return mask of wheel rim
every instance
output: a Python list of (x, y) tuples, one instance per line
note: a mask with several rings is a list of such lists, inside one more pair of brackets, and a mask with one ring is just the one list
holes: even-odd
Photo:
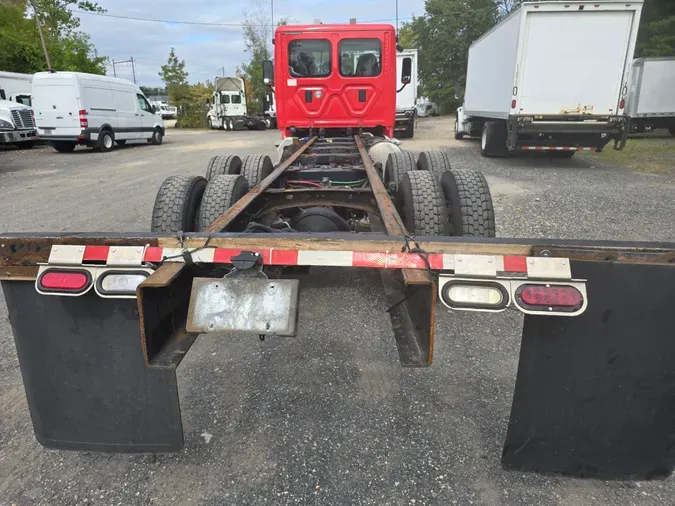
[(481, 140), (481, 146), (483, 150), (485, 150), (487, 145), (487, 128), (484, 128), (482, 133)]
[(154, 139), (155, 142), (159, 142), (160, 138), (160, 136), (159, 132), (155, 132), (153, 135)]
[(271, 128), (271, 122), (269, 118), (268, 118), (265, 120), (265, 124), (267, 128)]
[(108, 149), (112, 148), (113, 144), (113, 140), (111, 136), (109, 134), (105, 134), (104, 137), (103, 141), (104, 147)]

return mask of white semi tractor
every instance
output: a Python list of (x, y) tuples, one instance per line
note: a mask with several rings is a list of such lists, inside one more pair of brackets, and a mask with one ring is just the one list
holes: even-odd
[(612, 140), (615, 148), (623, 148), (628, 130), (627, 104), (631, 63), (633, 59), (643, 0), (620, 1), (593, 0), (589, 1), (560, 1), (526, 2), (471, 45), (469, 54), (464, 104), (458, 109), (455, 136), (458, 140), (466, 136), (481, 137), (481, 153), (485, 156), (503, 156), (521, 150), (545, 150), (562, 157), (570, 157), (580, 150), (601, 150)]
[(33, 111), (31, 107), (31, 92), (33, 75), (10, 72), (0, 72), (0, 147), (17, 146), (23, 148), (30, 148), (36, 143), (37, 135)]
[(403, 63), (406, 58), (411, 59), (411, 79), (410, 83), (400, 88), (397, 94), (395, 130), (396, 137), (405, 138), (413, 138), (417, 119), (417, 108), (416, 104), (418, 89), (418, 51), (415, 49), (405, 49), (397, 54), (397, 84), (402, 81), (404, 69)]
[(663, 58), (640, 58), (633, 61), (629, 96), (627, 103), (627, 110), (631, 123), (631, 131), (641, 133), (648, 130), (661, 129), (667, 129), (675, 137), (675, 57), (665, 57)]
[(207, 114), (207, 121), (210, 128), (216, 128), (228, 130), (263, 130), (267, 128), (267, 123), (264, 116), (249, 116), (248, 112), (244, 79), (239, 77), (215, 77), (215, 89), (210, 104), (210, 108)]

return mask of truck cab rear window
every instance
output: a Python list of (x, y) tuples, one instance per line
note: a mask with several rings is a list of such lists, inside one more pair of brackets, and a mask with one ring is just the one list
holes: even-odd
[(372, 77), (379, 76), (381, 72), (382, 50), (382, 42), (378, 39), (344, 39), (339, 43), (340, 65), (340, 75), (347, 77)]
[(231, 98), (232, 104), (240, 104), (242, 103), (242, 99), (240, 95), (232, 95)]
[(293, 77), (307, 77), (311, 78), (326, 77), (331, 74), (331, 44), (328, 40), (320, 39), (312, 39), (308, 40), (294, 40), (289, 45), (289, 74)]

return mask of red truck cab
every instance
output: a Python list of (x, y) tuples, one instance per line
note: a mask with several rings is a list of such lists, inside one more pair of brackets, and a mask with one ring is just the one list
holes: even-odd
[(396, 62), (397, 41), (394, 26), (383, 24), (318, 25), (299, 26), (282, 26), (277, 28), (275, 36), (275, 63), (273, 83), (267, 74), (266, 82), (275, 87), (278, 126), (285, 137), (306, 135), (310, 129), (326, 129), (327, 133), (337, 133), (352, 129), (355, 133), (359, 130), (392, 137), (395, 120), (397, 77)]

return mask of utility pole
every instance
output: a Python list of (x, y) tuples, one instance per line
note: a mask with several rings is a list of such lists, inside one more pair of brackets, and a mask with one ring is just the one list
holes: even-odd
[(129, 60), (121, 61), (114, 61), (114, 59), (112, 63), (113, 69), (114, 77), (117, 77), (116, 72), (116, 64), (120, 64), (131, 63), (132, 67), (132, 71), (133, 81), (135, 85), (137, 83), (136, 79), (135, 68), (135, 61), (133, 57), (132, 56)]
[(33, 0), (30, 0), (30, 3), (33, 9), (38, 30), (42, 45), (47, 65), (48, 71), (53, 72), (46, 44), (41, 25), (39, 18), (39, 13), (37, 9)]

